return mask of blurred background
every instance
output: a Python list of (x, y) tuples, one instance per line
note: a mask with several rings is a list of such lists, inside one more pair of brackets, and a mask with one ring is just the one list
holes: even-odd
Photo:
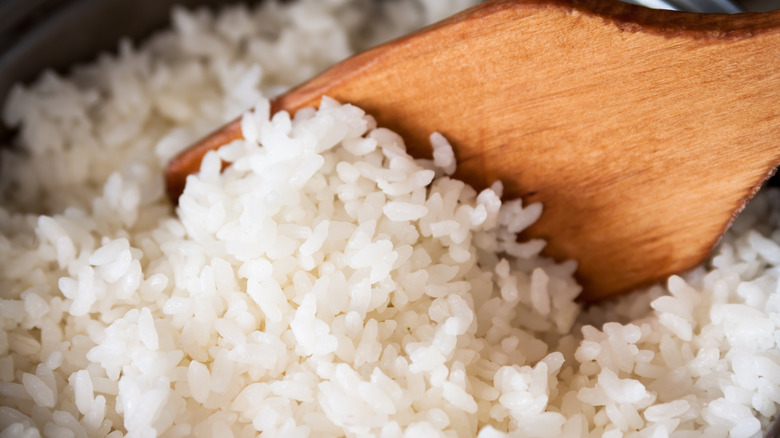
[[(155, 30), (165, 27), (169, 20), (171, 7), (176, 4), (189, 8), (217, 6), (241, 2), (237, 0), (0, 0), (0, 107), (12, 85), (17, 82), (29, 82), (47, 68), (64, 71), (73, 64), (92, 60), (99, 52), (116, 50), (118, 41), (125, 36), (137, 41), (148, 35)], [(734, 13), (750, 11), (767, 11), (780, 8), (780, 0), (625, 0), (632, 3), (654, 8), (701, 12)], [(12, 134), (0, 122), (0, 144), (6, 143)], [(384, 2), (390, 4), (392, 0), (365, 1), (369, 5)]]

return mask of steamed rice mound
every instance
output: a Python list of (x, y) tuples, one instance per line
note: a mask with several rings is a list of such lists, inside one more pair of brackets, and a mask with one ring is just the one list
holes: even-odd
[[(408, 0), (372, 7), (360, 1), (264, 3), (255, 10), (227, 9), (215, 15), (177, 10), (174, 30), (155, 37), (140, 51), (124, 44), (117, 57), (106, 57), (64, 79), (48, 73), (31, 89), (16, 88), (4, 112), (5, 121), (21, 127), (20, 149), (1, 152), (3, 200), (0, 209), (0, 437), (130, 436), (203, 437), (257, 436), (498, 437), (665, 437), (669, 436), (756, 437), (775, 420), (780, 399), (780, 296), (776, 293), (780, 271), (780, 191), (763, 191), (736, 222), (706, 266), (619, 300), (583, 310), (574, 300), (581, 290), (572, 277), (576, 262), (558, 263), (540, 256), (544, 241), (516, 242), (516, 234), (544, 215), (540, 205), (501, 201), (501, 182), (480, 192), (450, 177), (456, 166), (452, 149), (443, 136), (432, 134), (433, 160), (415, 160), (406, 153), (403, 140), (357, 107), (325, 98), (319, 108), (270, 115), (267, 98), (356, 50), (446, 15), (467, 4)], [(176, 151), (250, 107), (241, 120), (244, 138), (205, 156), (199, 175), (191, 175), (175, 212), (163, 195), (161, 170)], [(233, 164), (222, 174), (221, 159)]]

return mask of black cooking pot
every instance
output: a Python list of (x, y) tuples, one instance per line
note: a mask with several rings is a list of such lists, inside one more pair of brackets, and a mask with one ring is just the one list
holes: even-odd
[[(238, 0), (0, 0), (0, 108), (13, 83), (31, 81), (47, 68), (62, 72), (75, 63), (87, 62), (101, 52), (115, 50), (120, 39), (129, 38), (136, 41), (167, 25), (171, 9), (175, 4), (189, 8), (210, 7), (242, 2)], [(13, 133), (0, 123), (0, 144), (5, 144)]]

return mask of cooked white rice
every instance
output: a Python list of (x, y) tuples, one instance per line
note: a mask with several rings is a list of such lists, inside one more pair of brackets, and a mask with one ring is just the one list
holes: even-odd
[[(140, 50), (123, 43), (117, 56), (107, 56), (65, 79), (47, 73), (32, 88), (16, 88), (4, 110), (5, 121), (22, 129), (17, 152), (3, 151), (0, 256), (0, 437), (284, 436), (479, 437), (759, 436), (775, 420), (780, 399), (780, 294), (780, 191), (763, 191), (737, 221), (706, 266), (651, 289), (584, 311), (573, 301), (581, 289), (572, 278), (575, 262), (555, 263), (539, 256), (543, 241), (515, 242), (515, 234), (543, 216), (541, 206), (501, 201), (501, 184), (480, 192), (448, 177), (456, 169), (451, 147), (441, 135), (433, 134), (434, 160), (414, 160), (406, 154), (402, 139), (358, 108), (325, 99), (320, 109), (270, 115), (267, 98), (361, 48), (451, 14), (469, 1), (408, 0), (380, 3), (311, 0), (282, 5), (268, 0), (256, 10), (233, 8), (217, 13), (174, 11), (174, 30), (156, 36)], [(241, 122), (246, 141), (236, 141), (205, 157), (199, 176), (191, 176), (175, 213), (163, 195), (161, 169), (176, 151), (253, 105)], [(234, 164), (220, 175), (220, 158)]]

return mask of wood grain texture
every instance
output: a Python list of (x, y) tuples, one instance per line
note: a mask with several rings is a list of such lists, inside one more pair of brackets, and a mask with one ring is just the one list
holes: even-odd
[[(274, 101), (272, 109), (292, 111), (319, 103), (322, 94), (357, 105), (376, 117), (379, 123), (402, 134), (413, 156), (430, 156), (428, 136), (437, 129), (453, 143), (458, 161), (458, 176), (480, 189), (499, 179), (505, 183), (505, 197), (545, 203), (542, 218), (524, 234), (549, 241), (544, 254), (560, 259), (577, 258), (586, 300), (599, 299), (693, 267), (705, 258), (732, 220), (780, 161), (780, 13), (713, 15), (660, 11), (605, 0), (504, 1), (488, 2), (421, 31), (350, 58)], [(177, 199), (185, 174), (195, 171), (204, 151), (241, 135), (235, 122), (215, 137), (173, 161), (167, 177), (172, 196)]]

